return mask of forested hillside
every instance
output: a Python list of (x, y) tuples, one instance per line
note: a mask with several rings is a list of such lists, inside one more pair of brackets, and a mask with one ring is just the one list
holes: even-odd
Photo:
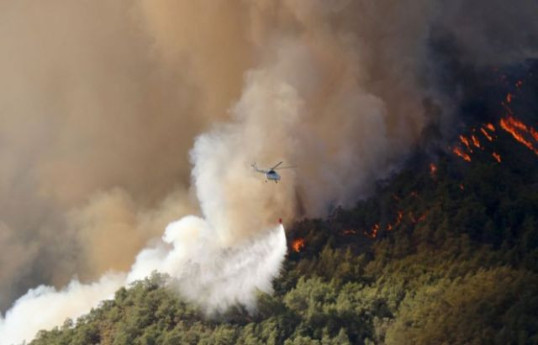
[[(157, 274), (117, 292), (114, 298), (75, 322), (69, 319), (61, 328), (42, 332), (31, 344), (286, 344), (538, 344), (538, 170), (538, 135), (535, 129), (538, 118), (531, 84), (526, 92), (519, 80), (504, 76), (509, 89), (495, 89), (501, 99), (495, 107), (478, 108), (470, 102), (464, 110), (476, 115), (466, 120), (448, 148), (442, 147), (432, 154), (430, 148), (420, 149), (397, 175), (379, 183), (376, 193), (349, 209), (335, 208), (327, 219), (303, 219), (288, 228), (289, 253), (281, 276), (274, 284), (275, 292), (272, 296), (260, 294), (257, 313), (251, 314), (240, 308), (209, 318), (166, 288), (167, 278)], [(523, 81), (529, 85), (537, 78)]]

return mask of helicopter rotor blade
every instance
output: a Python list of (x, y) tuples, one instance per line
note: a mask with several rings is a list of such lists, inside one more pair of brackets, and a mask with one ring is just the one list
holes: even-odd
[(270, 170), (274, 170), (275, 169), (283, 163), (283, 161), (280, 162), (274, 166), (269, 169)]
[(267, 172), (267, 171), (263, 169), (259, 169), (256, 164), (257, 163), (253, 163), (252, 165), (251, 163), (251, 167), (256, 171), (254, 172), (262, 173), (266, 174)]
[(286, 166), (282, 167), (274, 168), (274, 170), (289, 169), (294, 169), (297, 167), (295, 166)]

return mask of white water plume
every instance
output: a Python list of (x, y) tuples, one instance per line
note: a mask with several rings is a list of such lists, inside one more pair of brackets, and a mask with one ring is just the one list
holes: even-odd
[(173, 286), (177, 287), (183, 297), (201, 307), (209, 314), (216, 312), (224, 312), (227, 308), (239, 303), (251, 310), (255, 310), (255, 296), (257, 291), (272, 293), (272, 281), (278, 274), (287, 248), (284, 229), (281, 225), (273, 229), (268, 229), (257, 236), (234, 246), (223, 247), (216, 242), (214, 232), (206, 221), (198, 217), (189, 216), (167, 226), (163, 241), (173, 249), (160, 246), (142, 251), (139, 255), (128, 278), (131, 281), (145, 278), (153, 271), (163, 272), (174, 278)]
[(65, 288), (58, 290), (49, 286), (40, 286), (29, 291), (18, 299), (0, 322), (0, 345), (10, 345), (32, 340), (39, 330), (45, 330), (60, 325), (69, 318), (76, 319), (98, 306), (101, 301), (113, 298), (115, 291), (121, 287), (148, 276), (155, 271), (167, 274), (174, 279), (172, 285), (179, 291), (182, 298), (199, 306), (208, 314), (226, 311), (229, 306), (241, 304), (251, 311), (255, 310), (255, 297), (257, 292), (272, 293), (272, 281), (278, 274), (287, 249), (284, 229), (282, 225), (266, 230), (258, 236), (235, 246), (223, 247), (214, 241), (214, 232), (203, 219), (193, 216), (187, 216), (167, 227), (161, 243), (140, 253), (129, 274), (106, 274), (94, 283), (84, 284), (75, 279)]

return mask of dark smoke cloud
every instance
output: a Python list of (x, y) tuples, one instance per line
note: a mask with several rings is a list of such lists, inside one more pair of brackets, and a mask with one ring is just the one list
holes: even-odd
[(466, 1), (458, 0), (444, 3), (441, 7), (433, 25), (440, 27), (453, 37), (455, 45), (459, 51), (459, 58), (466, 63), (473, 65), (484, 65), (505, 64), (519, 62), (523, 59), (537, 56), (538, 42), (538, 22), (535, 17), (538, 12), (538, 2), (531, 0), (520, 0), (509, 2), (499, 0), (485, 1)]

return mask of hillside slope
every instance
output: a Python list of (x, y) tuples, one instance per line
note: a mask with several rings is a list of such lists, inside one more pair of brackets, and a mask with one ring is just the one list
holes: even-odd
[(503, 82), (493, 90), (488, 88), (491, 97), (501, 97), (497, 104), (480, 107), (470, 101), (462, 111), (475, 114), (465, 120), (448, 148), (424, 149), (408, 160), (407, 167), (387, 181), (380, 182), (374, 197), (361, 201), (352, 209), (335, 208), (327, 219), (305, 219), (294, 224), (288, 232), (289, 253), (282, 275), (275, 283), (275, 295), (260, 295), (258, 310), (254, 316), (239, 308), (209, 319), (166, 288), (167, 278), (157, 274), (116, 293), (114, 300), (103, 302), (101, 306), (75, 322), (67, 320), (61, 328), (41, 332), (31, 344), (291, 344), (538, 344), (538, 149), (538, 135), (535, 130), (538, 119), (535, 96), (538, 86), (531, 70), (524, 81), (508, 74), (499, 74)]

